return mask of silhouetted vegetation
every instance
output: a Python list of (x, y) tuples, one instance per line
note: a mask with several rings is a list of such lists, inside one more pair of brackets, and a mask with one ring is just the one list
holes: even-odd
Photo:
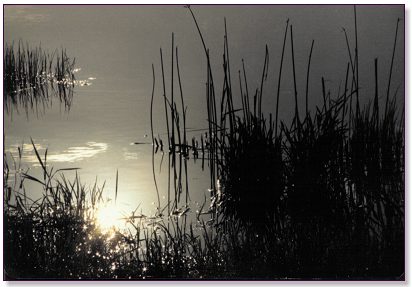
[[(375, 60), (375, 95), (362, 95), (359, 90), (357, 44), (347, 64), (344, 90), (333, 97), (321, 79), (323, 104), (314, 111), (308, 111), (308, 87), (306, 91), (306, 108), (304, 116), (299, 114), (295, 75), (294, 81), (295, 113), (289, 124), (278, 120), (280, 87), (286, 40), (290, 37), (293, 70), (295, 74), (292, 25), (287, 20), (279, 73), (275, 118), (262, 112), (263, 91), (269, 65), (269, 52), (266, 46), (261, 82), (254, 94), (249, 94), (245, 65), (238, 73), (241, 95), (235, 95), (232, 86), (228, 40), (225, 21), (225, 35), (223, 59), (223, 90), (216, 93), (210, 61), (210, 54), (192, 10), (188, 7), (200, 35), (207, 63), (206, 103), (209, 126), (207, 140), (201, 139), (201, 148), (194, 143), (189, 145), (186, 133), (186, 112), (178, 62), (178, 51), (172, 38), (172, 71), (176, 68), (181, 98), (166, 94), (162, 49), (160, 51), (164, 102), (167, 128), (168, 182), (167, 204), (162, 207), (159, 196), (155, 217), (134, 213), (124, 218), (130, 227), (127, 231), (115, 230), (105, 234), (96, 224), (93, 214), (102, 201), (103, 187), (86, 188), (77, 177), (71, 183), (62, 175), (60, 179), (54, 179), (62, 170), (54, 172), (47, 167), (45, 154), (44, 161), (33, 146), (39, 163), (43, 170), (43, 180), (22, 172), (20, 180), (10, 185), (9, 166), (5, 160), (4, 179), (5, 264), (8, 277), (20, 278), (179, 279), (219, 278), (224, 279), (299, 279), (366, 280), (377, 279), (402, 280), (405, 267), (404, 116), (398, 117), (399, 109), (396, 102), (396, 94), (390, 91), (391, 80), (389, 76), (385, 108), (380, 108), (378, 88), (378, 59)], [(189, 192), (186, 162), (191, 150), (194, 158), (199, 149), (205, 155), (210, 169), (211, 204), (200, 206), (193, 221), (189, 220)], [(43, 198), (31, 200), (25, 195), (24, 180), (36, 182), (44, 188)], [(156, 138), (151, 124), (154, 155), (162, 140)], [(243, 105), (239, 110), (234, 107), (234, 96), (239, 96)], [(359, 105), (359, 96), (374, 100), (364, 106)], [(313, 46), (312, 42), (307, 71), (308, 82)], [(155, 88), (155, 71), (153, 66), (152, 108)], [(352, 50), (346, 36), (349, 54)], [(171, 86), (175, 80), (172, 72)], [(22, 170), (17, 165), (12, 170)], [(394, 48), (395, 53), (398, 23)]]
[(73, 96), (73, 87), (76, 81), (74, 75), (74, 71), (75, 59), (71, 60), (67, 55), (65, 50), (55, 51), (51, 54), (45, 51), (40, 47), (32, 47), (19, 41), (17, 47), (12, 44), (5, 43), (4, 54), (4, 75), (3, 79), (4, 87), (4, 93), (3, 97), (5, 110), (9, 113), (14, 109), (18, 112), (19, 108), (23, 108), (27, 114), (29, 110), (34, 110), (38, 113), (40, 108), (44, 109), (52, 104), (52, 98), (57, 98), (60, 102), (64, 104), (65, 110), (70, 108)]

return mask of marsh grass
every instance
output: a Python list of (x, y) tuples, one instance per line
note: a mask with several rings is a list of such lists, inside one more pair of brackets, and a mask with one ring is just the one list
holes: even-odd
[[(4, 179), (4, 231), (5, 275), (8, 280), (29, 279), (115, 279), (170, 278), (200, 278), (206, 276), (219, 276), (219, 270), (210, 267), (221, 263), (219, 246), (216, 235), (205, 222), (202, 207), (197, 217), (197, 223), (187, 223), (185, 219), (189, 210), (175, 208), (169, 216), (160, 214), (168, 208), (164, 205), (153, 218), (137, 212), (138, 206), (132, 214), (124, 216), (125, 228), (104, 230), (96, 220), (96, 215), (100, 207), (105, 204), (104, 193), (105, 184), (98, 186), (96, 181), (91, 187), (81, 183), (76, 168), (54, 170), (47, 165), (47, 151), (41, 156), (32, 141), (35, 154), (43, 173), (38, 177), (31, 176), (21, 163), (22, 150), (19, 148), (20, 157), (11, 164), (5, 158)], [(41, 186), (42, 196), (35, 200), (27, 196), (25, 189), (27, 181)], [(76, 172), (74, 180), (68, 180), (64, 174), (70, 172)]]
[[(403, 119), (397, 117), (399, 110), (396, 101), (396, 93), (389, 97), (384, 109), (379, 107), (378, 78), (378, 59), (375, 60), (375, 94), (370, 96), (374, 102), (361, 107), (359, 101), (359, 89), (356, 7), (354, 8), (355, 24), (355, 50), (353, 54), (345, 31), (349, 60), (347, 65), (344, 91), (333, 98), (325, 84), (324, 78), (321, 79), (323, 104), (312, 112), (308, 110), (308, 87), (313, 41), (310, 50), (307, 71), (306, 94), (306, 114), (302, 119), (299, 114), (295, 72), (292, 25), (287, 20), (281, 58), (274, 121), (271, 114), (266, 119), (261, 111), (263, 89), (268, 67), (268, 51), (266, 47), (261, 83), (253, 97), (253, 106), (249, 105), (249, 96), (246, 73), (243, 60), (243, 84), (240, 70), (239, 74), (242, 108), (238, 111), (233, 105), (233, 97), (231, 84), (226, 21), (225, 26), (225, 45), (223, 55), (224, 84), (220, 101), (221, 111), (217, 118), (215, 110), (216, 101), (210, 64), (209, 52), (192, 10), (188, 7), (192, 15), (204, 47), (206, 60), (208, 64), (208, 90), (206, 95), (211, 143), (216, 142), (215, 148), (209, 150), (212, 165), (217, 172), (211, 175), (212, 180), (218, 179), (220, 184), (212, 198), (212, 207), (217, 215), (217, 228), (235, 240), (237, 234), (242, 231), (246, 256), (254, 256), (262, 244), (266, 247), (259, 254), (269, 251), (277, 260), (258, 255), (263, 266), (270, 266), (275, 270), (283, 270), (285, 276), (332, 278), (360, 278), (400, 276), (404, 271), (404, 127)], [(290, 126), (281, 121), (278, 133), (279, 93), (288, 28), (290, 33), (295, 106), (295, 113)], [(395, 54), (399, 19), (396, 30), (387, 90), (390, 90), (393, 58)], [(351, 107), (355, 95), (356, 108)], [(395, 253), (389, 255), (389, 245)]]
[(3, 64), (4, 62), (4, 75), (3, 79), (4, 89), (4, 93), (3, 97), (5, 110), (10, 114), (14, 108), (18, 112), (19, 108), (23, 108), (27, 114), (29, 110), (34, 110), (39, 113), (52, 104), (52, 98), (57, 98), (60, 102), (64, 104), (65, 109), (70, 109), (73, 96), (73, 87), (76, 82), (74, 74), (75, 59), (71, 60), (67, 55), (66, 50), (55, 51), (51, 54), (39, 47), (31, 47), (21, 41), (16, 45), (5, 43)]
[[(268, 81), (269, 49), (265, 48), (260, 85), (253, 94), (249, 92), (246, 67), (242, 60), (242, 71), (238, 71), (241, 95), (235, 95), (232, 85), (227, 27), (225, 22), (223, 62), (223, 90), (216, 93), (209, 52), (192, 9), (188, 6), (202, 41), (206, 60), (206, 107), (209, 125), (206, 138), (201, 137), (201, 151), (207, 155), (207, 164), (210, 169), (211, 203), (199, 206), (194, 221), (188, 220), (190, 198), (186, 162), (192, 148), (192, 154), (200, 148), (194, 138), (189, 146), (186, 133), (186, 115), (177, 49), (172, 35), (172, 75), (177, 72), (180, 99), (172, 92), (176, 79), (172, 76), (171, 93), (166, 93), (163, 56), (160, 49), (163, 92), (161, 99), (165, 109), (167, 132), (167, 149), (161, 153), (168, 155), (168, 196), (165, 204), (159, 200), (154, 218), (134, 213), (124, 218), (130, 226), (127, 230), (104, 234), (93, 219), (93, 211), (102, 199), (103, 188), (86, 188), (76, 176), (74, 181), (54, 178), (62, 171), (49, 170), (46, 162), (47, 152), (42, 159), (32, 142), (44, 178), (35, 178), (23, 170), (21, 180), (9, 181), (9, 170), (22, 170), (18, 163), (4, 164), (5, 192), (4, 218), (5, 224), (5, 264), (9, 277), (20, 278), (172, 279), (315, 279), (402, 280), (405, 259), (404, 224), (404, 115), (400, 116), (395, 93), (390, 96), (384, 109), (379, 106), (378, 79), (378, 61), (375, 60), (375, 94), (369, 97), (374, 100), (361, 108), (359, 104), (359, 94), (357, 44), (353, 53), (345, 31), (349, 57), (343, 91), (334, 96), (328, 91), (323, 78), (318, 80), (322, 88), (323, 104), (312, 111), (308, 111), (310, 67), (313, 43), (310, 50), (307, 70), (304, 115), (299, 115), (296, 79), (294, 75), (295, 114), (289, 124), (278, 119), (283, 61), (288, 32), (293, 43), (293, 31), (288, 19), (286, 25), (276, 94), (275, 119), (262, 113), (263, 84)], [(32, 202), (25, 194), (24, 183), (27, 179), (43, 186), (44, 193), (42, 198)], [(153, 157), (158, 146), (163, 146), (155, 138), (152, 124)], [(153, 85), (151, 111), (155, 100), (155, 70), (153, 65)], [(234, 105), (234, 96), (240, 97), (242, 105), (238, 110)], [(291, 44), (293, 66), (294, 52)]]

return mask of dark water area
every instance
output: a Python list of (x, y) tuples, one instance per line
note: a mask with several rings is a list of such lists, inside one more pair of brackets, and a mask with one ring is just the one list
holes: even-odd
[[(186, 112), (187, 142), (211, 138), (205, 86), (210, 82), (207, 76), (207, 63), (199, 33), (188, 9), (178, 5), (164, 6), (139, 5), (125, 6), (73, 5), (51, 6), (5, 5), (4, 10), (4, 45), (21, 41), (50, 52), (63, 48), (75, 63), (73, 74), (78, 81), (69, 89), (73, 92), (69, 110), (58, 98), (40, 112), (4, 108), (4, 153), (7, 161), (19, 158), (20, 146), (22, 169), (38, 179), (42, 177), (43, 168), (36, 153), (43, 155), (47, 151), (48, 167), (73, 169), (64, 173), (69, 180), (77, 180), (77, 175), (88, 188), (95, 184), (106, 186), (103, 197), (111, 202), (98, 216), (101, 224), (124, 225), (112, 219), (138, 212), (149, 217), (159, 213), (158, 206), (166, 207), (170, 196), (170, 158), (166, 144), (168, 135), (163, 97), (161, 51), (163, 59), (166, 94), (170, 97), (172, 88), (176, 98), (181, 96), (176, 74), (171, 86), (172, 56), (176, 56), (171, 44), (178, 48), (180, 74)], [(325, 185), (334, 191), (343, 189), (343, 202), (357, 185), (368, 186), (362, 179), (346, 179), (353, 175), (327, 174), (319, 182), (303, 179), (312, 176), (299, 149), (316, 146), (302, 139), (316, 133), (316, 124), (340, 123), (325, 112), (321, 118), (315, 119), (316, 110), (326, 102), (325, 95), (333, 100), (343, 94), (348, 63), (355, 62), (354, 46), (357, 40), (359, 64), (358, 95), (361, 107), (374, 101), (384, 110), (397, 23), (400, 19), (392, 72), (390, 94), (397, 102), (396, 116), (400, 125), (405, 103), (405, 66), (404, 7), (399, 5), (357, 5), (357, 36), (355, 40), (354, 7), (346, 5), (238, 5), (192, 5), (198, 24), (210, 53), (210, 62), (219, 104), (225, 77), (223, 65), (226, 42), (230, 56), (231, 82), (234, 96), (232, 112), (237, 115), (242, 106), (238, 76), (246, 75), (252, 104), (255, 90), (261, 88), (262, 70), (267, 67), (262, 99), (262, 118), (266, 120), (275, 116), (279, 69), (283, 59), (283, 68), (279, 91), (279, 131), (297, 138), (284, 138), (291, 144), (290, 153), (280, 155), (270, 123), (261, 131), (246, 124), (226, 134), (216, 130), (214, 134), (227, 137), (227, 145), (220, 143), (221, 154), (205, 151), (197, 158), (189, 151), (189, 159), (180, 165), (189, 196), (183, 195), (176, 216), (187, 214), (193, 221), (203, 212), (202, 205), (215, 207), (220, 199), (221, 184), (225, 185), (227, 193), (241, 194), (245, 203), (231, 205), (229, 200), (221, 207), (231, 219), (241, 213), (240, 222), (265, 221), (267, 209), (283, 219), (280, 209), (273, 212), (264, 198), (282, 197), (289, 189), (296, 190), (302, 201), (291, 209), (291, 219), (275, 221), (276, 233), (291, 222), (301, 228), (295, 240), (299, 241), (309, 223), (301, 218), (312, 201), (304, 191), (307, 186)], [(304, 119), (306, 83), (308, 87), (308, 108), (313, 118), (313, 127), (305, 122), (308, 134), (296, 132), (293, 120), (296, 110)], [(283, 177), (292, 182), (292, 176), (280, 174), (275, 177), (272, 172), (284, 168), (277, 165), (278, 161), (296, 167), (291, 173), (299, 184), (290, 186), (276, 179)], [(25, 180), (27, 196), (35, 200), (42, 197), (43, 187), (36, 182)], [(340, 144), (325, 143), (319, 134), (320, 144), (315, 163)], [(153, 135), (163, 140), (165, 153), (159, 151), (152, 155), (151, 114), (153, 121)], [(293, 59), (289, 34), (282, 59), (283, 39), (286, 25), (293, 26)], [(347, 131), (335, 129), (336, 124), (325, 137), (342, 139)], [(305, 258), (315, 257), (317, 247), (303, 244), (296, 249), (298, 253), (313, 248)], [(223, 173), (214, 175), (214, 161), (224, 156), (227, 166), (216, 168)], [(363, 141), (361, 135), (354, 134), (354, 143), (341, 146), (350, 149), (356, 146), (356, 140)], [(330, 205), (334, 199), (319, 197), (319, 206)], [(278, 194), (268, 194), (267, 185), (281, 187)], [(307, 82), (307, 68), (312, 41), (310, 76)], [(263, 197), (257, 198), (248, 192), (255, 188)], [(9, 179), (12, 183), (20, 173), (11, 171)], [(378, 62), (378, 86), (376, 91), (375, 66)], [(365, 133), (373, 139), (375, 135), (365, 127)], [(396, 182), (392, 187), (398, 191), (403, 188)], [(274, 243), (288, 238), (284, 233)], [(152, 64), (156, 82), (153, 90)], [(324, 168), (315, 164), (314, 173)], [(238, 144), (245, 149), (231, 151)], [(380, 203), (372, 208), (380, 213)], [(344, 30), (350, 46), (349, 56)], [(227, 43), (225, 40), (225, 20), (227, 27)], [(154, 96), (152, 115), (151, 104), (152, 91)], [(256, 136), (249, 142), (249, 133)], [(243, 170), (246, 161), (250, 170)], [(355, 196), (354, 203), (363, 201)], [(310, 260), (301, 264), (313, 265)], [(183, 114), (179, 105), (180, 121)], [(241, 181), (249, 175), (251, 180)], [(301, 276), (311, 277), (302, 271)], [(260, 227), (253, 231), (260, 234)], [(400, 248), (396, 241), (393, 248)], [(216, 113), (222, 113), (219, 105)]]
[[(24, 113), (5, 116), (5, 150), (17, 152), (15, 147), (23, 142), (28, 144), (31, 136), (40, 150), (49, 149), (50, 163), (57, 166), (80, 167), (82, 179), (86, 182), (93, 181), (96, 175), (109, 186), (114, 186), (115, 172), (119, 170), (121, 180), (119, 201), (152, 203), (155, 199), (151, 175), (150, 147), (146, 145), (130, 145), (134, 142), (151, 142), (145, 136), (150, 134), (149, 113), (152, 79), (151, 74), (151, 64), (155, 63), (157, 79), (161, 79), (159, 48), (163, 47), (166, 71), (170, 70), (171, 33), (175, 32), (175, 42), (179, 49), (180, 63), (189, 129), (207, 128), (204, 88), (206, 63), (202, 54), (201, 43), (194, 24), (187, 10), (180, 6), (5, 6), (5, 42), (10, 43), (22, 40), (52, 51), (63, 46), (75, 60), (80, 70), (75, 76), (80, 79), (92, 78), (92, 86), (76, 87), (72, 108), (69, 113), (63, 112), (57, 103), (43, 115), (37, 117), (32, 115), (27, 119)], [(269, 81), (265, 84), (264, 111), (274, 113), (276, 84), (285, 22), (288, 18), (294, 27), (296, 65), (300, 106), (303, 112), (306, 69), (311, 41), (315, 40), (312, 60), (309, 105), (311, 109), (321, 102), (321, 76), (325, 77), (327, 88), (334, 94), (338, 93), (339, 85), (343, 86), (348, 56), (342, 26), (348, 31), (349, 39), (354, 45), (354, 25), (353, 6), (300, 6), (276, 6), (196, 6), (199, 23), (211, 52), (212, 64), (216, 71), (216, 86), (220, 86), (221, 59), (224, 30), (223, 20), (226, 16), (233, 78), (237, 83), (237, 70), (241, 69), (241, 58), (245, 61), (250, 89), (258, 88), (264, 57), (265, 44), (269, 46), (270, 58)], [(358, 10), (360, 75), (362, 102), (370, 100), (374, 90), (373, 59), (379, 57), (382, 96), (385, 90), (397, 18), (403, 18), (403, 10), (398, 6), (359, 6)], [(293, 110), (293, 86), (290, 53), (286, 53), (281, 90), (280, 118), (286, 121), (290, 120)], [(403, 105), (404, 37), (399, 37), (394, 66), (392, 89), (398, 89), (398, 102)], [(165, 128), (160, 81), (158, 81), (154, 106), (154, 124), (155, 134), (165, 134)], [(191, 190), (201, 198), (208, 187), (205, 174), (194, 165)], [(33, 163), (35, 159), (27, 154), (27, 161)], [(404, 32), (401, 23), (400, 36)], [(238, 84), (234, 84), (235, 89), (239, 89)], [(199, 137), (199, 132), (192, 135)]]

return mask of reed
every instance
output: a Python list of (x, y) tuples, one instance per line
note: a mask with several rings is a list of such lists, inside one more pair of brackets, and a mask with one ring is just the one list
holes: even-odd
[[(302, 276), (309, 277), (318, 274), (325, 276), (336, 276), (344, 261), (335, 260), (322, 249), (326, 244), (334, 253), (353, 252), (360, 256), (355, 258), (359, 264), (354, 268), (359, 271), (365, 266), (374, 265), (374, 271), (361, 272), (362, 276), (368, 276), (379, 269), (389, 273), (391, 263), (380, 264), (388, 251), (384, 246), (395, 244), (399, 259), (395, 265), (397, 270), (403, 270), (403, 254), (404, 190), (402, 176), (402, 125), (396, 118), (397, 109), (394, 95), (390, 115), (381, 114), (378, 101), (378, 66), (375, 60), (375, 92), (373, 110), (369, 105), (359, 107), (359, 54), (357, 40), (357, 23), (355, 6), (355, 57), (353, 62), (346, 30), (345, 35), (350, 60), (347, 65), (344, 92), (333, 100), (322, 76), (322, 88), (323, 106), (312, 115), (308, 108), (308, 87), (306, 91), (306, 115), (301, 121), (299, 115), (293, 44), (293, 31), (291, 25), (291, 48), (295, 103), (295, 113), (291, 126), (281, 123), (281, 132), (277, 132), (278, 123), (279, 90), (287, 32), (289, 25), (287, 21), (280, 65), (275, 122), (262, 116), (260, 108), (268, 53), (266, 53), (260, 90), (256, 89), (252, 111), (243, 92), (242, 78), (239, 74), (242, 108), (242, 116), (236, 116), (237, 109), (232, 104), (232, 90), (230, 81), (226, 22), (223, 58), (224, 86), (222, 92), (220, 121), (216, 121), (213, 110), (215, 104), (208, 88), (207, 93), (209, 122), (213, 124), (210, 142), (218, 142), (217, 148), (209, 149), (210, 159), (219, 158), (212, 166), (218, 173), (219, 184), (212, 198), (212, 209), (216, 213), (217, 227), (229, 234), (235, 224), (244, 231), (245, 240), (251, 240), (258, 234), (267, 241), (287, 233), (294, 243), (288, 246), (292, 258), (298, 258), (298, 265), (294, 266)], [(396, 239), (384, 231), (388, 227), (386, 218), (392, 218), (397, 214)], [(205, 50), (206, 61), (210, 62), (208, 50), (192, 10), (189, 8), (195, 22)], [(356, 112), (352, 112), (352, 95), (356, 95)], [(310, 60), (313, 47), (312, 43), (307, 70), (307, 88), (309, 76)], [(386, 193), (389, 189), (398, 204), (394, 204)], [(245, 88), (247, 84), (245, 68), (242, 59)], [(207, 84), (213, 76), (209, 65)], [(346, 267), (345, 272), (351, 276), (358, 276)], [(372, 242), (369, 249), (359, 250), (360, 246), (364, 246)], [(382, 183), (382, 178), (397, 181)], [(348, 78), (353, 80), (348, 92)], [(349, 118), (345, 116), (349, 104)], [(323, 262), (330, 262), (330, 267), (325, 266)], [(343, 256), (348, 263), (353, 260)], [(211, 180), (215, 180), (212, 173)]]
[(305, 92), (306, 98), (305, 105), (306, 109), (306, 113), (307, 115), (309, 111), (308, 106), (308, 100), (309, 86), (309, 82), (310, 66), (312, 55), (314, 43), (314, 40), (312, 40), (312, 42), (309, 57), (307, 69), (306, 86), (306, 94)]
[[(158, 202), (158, 210), (160, 210), (160, 197), (158, 188), (157, 184), (155, 168), (154, 162), (155, 148), (155, 142), (156, 138), (154, 138), (153, 119), (153, 103), (154, 99), (155, 79), (155, 73), (154, 66), (152, 63), (153, 86), (152, 89), (151, 103), (150, 110), (150, 123), (151, 127), (152, 147), (152, 172), (156, 190)], [(156, 142), (156, 148), (158, 147), (157, 140)]]
[(388, 81), (387, 92), (386, 96), (385, 113), (386, 113), (389, 101), (390, 88), (392, 75), (393, 66), (393, 62), (396, 48), (396, 44), (397, 40), (398, 30), (400, 20), (398, 17), (397, 22), (397, 24), (395, 33), (395, 37), (393, 49), (391, 61), (389, 76)]
[[(208, 257), (204, 256), (205, 249), (199, 235), (203, 232), (192, 224), (188, 225), (184, 219), (188, 212), (187, 208), (176, 210), (165, 218), (161, 214), (166, 207), (158, 211), (156, 217), (149, 217), (135, 212), (122, 218), (129, 228), (123, 230), (115, 229), (103, 231), (96, 220), (96, 215), (100, 207), (106, 203), (104, 199), (104, 185), (99, 187), (96, 182), (89, 188), (82, 184), (75, 168), (61, 169), (55, 170), (47, 165), (47, 150), (42, 156), (35, 145), (32, 141), (34, 152), (43, 173), (39, 178), (24, 171), (15, 173), (16, 177), (15, 184), (9, 179), (10, 171), (16, 172), (15, 167), (20, 168), (22, 151), (19, 147), (20, 155), (11, 168), (5, 156), (5, 184), (4, 188), (5, 196), (3, 217), (5, 221), (5, 275), (9, 279), (134, 279), (199, 277), (205, 275), (200, 268), (207, 269), (211, 261), (207, 258), (216, 255), (210, 251)], [(24, 192), (27, 181), (40, 185), (44, 194), (39, 198), (34, 200), (28, 197)], [(76, 171), (74, 180), (67, 180), (65, 173)], [(118, 174), (117, 172), (115, 190), (117, 195), (118, 185)]]
[(30, 47), (27, 43), (25, 46), (21, 40), (17, 45), (5, 43), (4, 58), (3, 57), (4, 69), (4, 75), (3, 79), (4, 85), (4, 106), (6, 111), (10, 113), (15, 109), (18, 113), (21, 106), (24, 109), (27, 115), (29, 110), (34, 110), (39, 114), (39, 108), (43, 107), (43, 110), (51, 104), (52, 97), (58, 98), (60, 102), (64, 104), (65, 109), (69, 110), (72, 102), (73, 94), (72, 89), (76, 81), (73, 73), (75, 64), (75, 59), (71, 60), (63, 49), (59, 52), (50, 53), (43, 51), (41, 47)]
[[(63, 174), (59, 180), (54, 177), (71, 170), (53, 170), (47, 163), (47, 151), (42, 157), (33, 142), (34, 152), (43, 172), (42, 177), (36, 178), (23, 169), (20, 178), (10, 179), (11, 170), (22, 170), (18, 159), (4, 160), (4, 186), (5, 250), (5, 264), (8, 276), (24, 278), (167, 279), (314, 279), (382, 279), (401, 280), (404, 271), (405, 191), (404, 181), (405, 155), (403, 114), (400, 118), (395, 93), (391, 95), (384, 110), (379, 106), (378, 77), (378, 59), (375, 60), (375, 90), (370, 103), (358, 107), (358, 48), (356, 43), (354, 59), (345, 33), (349, 57), (347, 65), (341, 69), (346, 72), (344, 90), (333, 96), (328, 90), (322, 77), (318, 83), (322, 85), (323, 104), (310, 112), (308, 87), (313, 41), (306, 71), (306, 112), (301, 119), (298, 112), (297, 79), (294, 71), (295, 116), (287, 123), (278, 119), (280, 84), (289, 20), (286, 24), (277, 89), (275, 119), (265, 117), (262, 110), (263, 91), (269, 65), (269, 47), (265, 51), (260, 86), (255, 89), (253, 103), (249, 101), (249, 89), (244, 61), (239, 76), (240, 95), (235, 94), (232, 84), (226, 21), (223, 54), (223, 90), (216, 92), (210, 54), (193, 11), (188, 6), (203, 44), (207, 66), (205, 98), (209, 125), (205, 137), (201, 136), (201, 149), (207, 156), (210, 173), (211, 190), (210, 207), (205, 202), (199, 206), (193, 222), (187, 220), (191, 213), (187, 169), (188, 151), (197, 152), (198, 145), (194, 138), (189, 148), (186, 133), (186, 115), (177, 49), (172, 39), (172, 74), (176, 67), (179, 88), (180, 97), (166, 97), (162, 52), (160, 53), (163, 83), (163, 95), (168, 131), (168, 200), (163, 204), (159, 200), (155, 217), (135, 213), (124, 217), (130, 229), (103, 234), (94, 220), (94, 211), (103, 200), (103, 187), (86, 188), (77, 176), (70, 182)], [(27, 180), (41, 185), (44, 193), (40, 199), (32, 200), (24, 193)], [(295, 71), (292, 24), (290, 30), (292, 69)], [(234, 96), (241, 97), (242, 107), (238, 110), (233, 103)], [(152, 66), (153, 78), (151, 112), (155, 96), (155, 74)], [(155, 146), (154, 129), (151, 119), (153, 154)], [(352, 112), (352, 98), (355, 94), (356, 111)], [(186, 195), (183, 203), (181, 195), (184, 190)]]
[(286, 23), (286, 25), (283, 43), (281, 59), (279, 73), (277, 89), (276, 106), (275, 126), (275, 137), (279, 136), (278, 135), (278, 117), (279, 105), (280, 91), (280, 87), (282, 71), (284, 55), (285, 46), (286, 42), (287, 33), (289, 25), (289, 18)]

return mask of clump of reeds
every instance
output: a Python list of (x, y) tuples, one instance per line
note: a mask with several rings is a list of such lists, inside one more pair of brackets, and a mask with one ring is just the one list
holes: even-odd
[[(395, 100), (391, 101), (389, 94), (392, 70), (391, 66), (385, 110), (379, 108), (378, 95), (377, 59), (375, 63), (376, 89), (372, 111), (368, 106), (361, 107), (359, 103), (359, 64), (357, 43), (353, 54), (346, 36), (350, 60), (347, 66), (344, 92), (333, 99), (322, 77), (323, 105), (312, 114), (308, 109), (308, 84), (313, 42), (310, 50), (307, 73), (306, 94), (306, 112), (303, 118), (299, 115), (294, 58), (292, 25), (290, 32), (295, 104), (295, 113), (290, 128), (282, 122), (278, 133), (279, 90), (285, 47), (289, 25), (287, 20), (279, 74), (275, 121), (265, 118), (261, 112), (262, 93), (268, 65), (268, 53), (266, 48), (261, 84), (253, 96), (253, 107), (249, 103), (249, 94), (244, 64), (243, 75), (239, 72), (242, 108), (237, 110), (233, 105), (227, 32), (225, 36), (223, 59), (224, 84), (220, 104), (220, 116), (217, 112), (217, 101), (210, 64), (209, 52), (193, 12), (189, 7), (204, 47), (207, 64), (207, 90), (206, 94), (211, 146), (209, 152), (211, 171), (212, 205), (226, 233), (243, 230), (245, 253), (254, 252), (260, 243), (276, 246), (272, 251), (280, 258), (277, 263), (270, 260), (265, 262), (275, 268), (293, 270), (295, 276), (311, 277), (368, 276), (382, 272), (388, 276), (401, 275), (404, 265), (403, 255), (404, 247), (404, 159), (403, 122), (395, 116), (398, 111)], [(396, 256), (389, 256), (389, 245), (396, 251)], [(355, 37), (357, 40), (356, 10), (355, 6)], [(354, 99), (357, 106), (351, 107)], [(394, 52), (396, 47), (397, 25)], [(357, 262), (350, 265), (344, 262)], [(254, 249), (250, 243), (255, 241)], [(216, 187), (217, 177), (220, 184)]]
[[(227, 33), (224, 44), (224, 86), (221, 99), (217, 99), (208, 50), (194, 16), (190, 9), (200, 34), (207, 62), (206, 102), (209, 123), (208, 138), (204, 140), (210, 169), (212, 204), (210, 210), (203, 205), (197, 210), (196, 222), (186, 222), (189, 211), (186, 159), (190, 148), (185, 135), (185, 110), (176, 49), (176, 63), (172, 57), (172, 71), (177, 71), (181, 99), (175, 100), (172, 78), (171, 92), (166, 95), (162, 54), (161, 59), (166, 121), (168, 131), (169, 163), (168, 200), (163, 208), (159, 199), (155, 217), (134, 214), (125, 218), (131, 227), (127, 233), (118, 232), (110, 239), (99, 231), (93, 220), (92, 211), (102, 195), (102, 189), (94, 187), (88, 192), (77, 176), (74, 182), (53, 179), (59, 171), (53, 172), (39, 154), (33, 144), (36, 155), (43, 172), (43, 178), (35, 178), (25, 172), (21, 181), (10, 184), (8, 163), (4, 165), (4, 191), (5, 245), (10, 252), (5, 254), (5, 265), (9, 276), (29, 278), (118, 278), (141, 279), (193, 278), (334, 279), (400, 279), (404, 268), (404, 160), (404, 130), (403, 117), (397, 117), (398, 107), (390, 91), (390, 78), (388, 82), (385, 109), (380, 108), (378, 100), (378, 60), (374, 61), (376, 88), (372, 105), (360, 106), (359, 101), (358, 62), (357, 47), (347, 66), (344, 90), (333, 98), (321, 78), (323, 103), (314, 113), (307, 109), (304, 116), (299, 115), (296, 80), (294, 76), (295, 114), (290, 125), (278, 121), (279, 96), (277, 92), (275, 120), (265, 118), (261, 108), (264, 84), (269, 64), (269, 52), (265, 50), (261, 85), (250, 100), (245, 67), (240, 73), (242, 109), (234, 108)], [(32, 201), (25, 195), (24, 180), (30, 180), (43, 186), (44, 194), (42, 198)], [(287, 36), (291, 39), (292, 64), (294, 70), (293, 30), (287, 21), (278, 82), (279, 86)], [(313, 41), (306, 75), (308, 80)], [(306, 108), (309, 95), (307, 81)], [(155, 140), (152, 125), (152, 139), (155, 148)], [(213, 217), (206, 221), (203, 216)]]
[[(243, 71), (239, 73), (242, 108), (237, 110), (234, 106), (227, 28), (225, 23), (223, 66), (224, 77), (222, 95), (220, 102), (216, 97), (215, 88), (208, 50), (193, 12), (189, 7), (202, 41), (207, 62), (207, 89), (206, 98), (210, 139), (209, 152), (212, 198), (212, 208), (219, 209), (223, 226), (230, 220), (239, 221), (253, 229), (262, 230), (266, 229), (275, 222), (276, 227), (280, 225), (280, 215), (282, 211), (282, 200), (284, 189), (284, 182), (282, 154), (282, 149), (280, 138), (275, 132), (275, 126), (271, 118), (265, 119), (262, 109), (262, 102), (264, 83), (266, 81), (269, 64), (269, 52), (266, 46), (262, 72), (261, 85), (250, 100), (245, 66), (243, 62)], [(244, 168), (246, 163), (249, 168)], [(220, 184), (216, 185), (218, 179)], [(220, 106), (220, 113), (217, 111)]]
[[(109, 258), (115, 259), (112, 251), (122, 247), (122, 237), (109, 240), (109, 236), (102, 233), (96, 224), (94, 217), (94, 213), (102, 200), (103, 187), (98, 187), (96, 184), (90, 189), (81, 183), (77, 173), (74, 181), (67, 180), (62, 172), (78, 169), (73, 168), (53, 170), (47, 166), (47, 151), (42, 159), (33, 143), (34, 151), (42, 170), (43, 176), (39, 179), (24, 172), (14, 171), (16, 186), (9, 183), (8, 176), (9, 166), (5, 170), (4, 226), (5, 248), (5, 273), (8, 279), (77, 278), (97, 278), (112, 275), (113, 271), (112, 267), (122, 261), (108, 261)], [(43, 194), (41, 198), (31, 199), (26, 192), (25, 181), (31, 181), (42, 186)], [(20, 157), (23, 149), (18, 148)], [(60, 179), (54, 178), (60, 174)]]
[[(47, 150), (42, 156), (32, 142), (35, 155), (43, 173), (38, 177), (31, 176), (21, 163), (23, 149), (18, 147), (19, 157), (10, 163), (5, 154), (4, 161), (4, 211), (5, 273), (8, 280), (29, 279), (123, 279), (196, 278), (225, 276), (215, 267), (223, 263), (219, 239), (202, 218), (203, 210), (201, 206), (197, 219), (198, 223), (185, 221), (189, 209), (172, 206), (171, 214), (166, 216), (162, 215), (167, 206), (158, 211), (153, 218), (136, 212), (121, 218), (128, 224), (126, 229), (113, 228), (109, 231), (102, 230), (94, 217), (100, 206), (105, 204), (103, 193), (105, 183), (101, 188), (96, 183), (90, 187), (82, 184), (75, 168), (53, 170), (47, 163)], [(33, 200), (26, 194), (26, 181), (41, 185), (42, 196)], [(65, 173), (76, 171), (74, 180), (67, 180)]]
[(29, 109), (37, 109), (41, 107), (45, 108), (51, 101), (51, 96), (55, 96), (64, 104), (66, 109), (70, 108), (73, 95), (72, 89), (75, 83), (74, 69), (75, 59), (71, 60), (67, 55), (66, 50), (56, 51), (51, 54), (45, 51), (40, 47), (30, 47), (27, 43), (25, 46), (21, 40), (17, 45), (5, 43), (4, 58), (4, 75), (3, 79), (4, 87), (4, 100), (6, 111), (11, 112), (12, 108), (18, 109), (21, 105), (27, 113)]

